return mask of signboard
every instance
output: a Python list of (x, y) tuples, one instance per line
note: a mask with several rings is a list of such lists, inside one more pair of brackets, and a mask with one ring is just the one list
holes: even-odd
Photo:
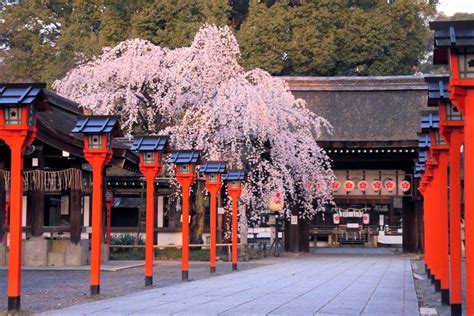
[(291, 225), (297, 225), (298, 223), (298, 216), (292, 215), (291, 218)]
[(355, 229), (359, 228), (359, 224), (357, 223), (348, 223), (347, 226), (347, 228), (354, 228), (352, 229), (356, 228)]

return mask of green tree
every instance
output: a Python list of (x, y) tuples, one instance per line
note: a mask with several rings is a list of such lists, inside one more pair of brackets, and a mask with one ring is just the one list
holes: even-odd
[(227, 25), (229, 22), (229, 16), (231, 8), (227, 0), (203, 0), (199, 1), (187, 0), (182, 0), (174, 2), (168, 1), (154, 0), (156, 1), (148, 1), (133, 15), (131, 23), (130, 37), (140, 37), (151, 41), (155, 44), (171, 48), (183, 47), (190, 44), (195, 34), (204, 23), (212, 23), (220, 25)]
[(332, 0), (284, 1), (280, 0), (267, 3), (253, 1), (250, 5), (248, 16), (241, 26), (238, 37), (242, 50), (243, 64), (249, 68), (259, 66), (274, 74), (283, 75), (372, 75), (405, 74), (412, 73), (422, 58), (425, 51), (427, 34), (425, 19), (434, 12), (434, 5), (420, 0), (398, 0), (391, 4), (381, 0)]

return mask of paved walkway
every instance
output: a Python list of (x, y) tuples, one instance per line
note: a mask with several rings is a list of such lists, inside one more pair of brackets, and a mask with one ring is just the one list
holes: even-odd
[(168, 315), (284, 315), (332, 315), (336, 314), (349, 315), (419, 315), (418, 304), (409, 259), (398, 256), (373, 256), (369, 257), (305, 255), (297, 258), (282, 258), (280, 262), (272, 265), (167, 287), (159, 288), (131, 295), (80, 305), (65, 309), (53, 311), (47, 314), (70, 315), (138, 314), (143, 315), (157, 314)]

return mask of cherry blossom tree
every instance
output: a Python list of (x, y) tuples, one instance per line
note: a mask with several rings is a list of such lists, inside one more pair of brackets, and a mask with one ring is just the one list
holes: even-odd
[(246, 168), (247, 178), (243, 192), (241, 205), (249, 210), (251, 219), (257, 221), (268, 208), (268, 200), (272, 192), (284, 192), (286, 198), (284, 212), (297, 205), (301, 218), (310, 217), (332, 199), (330, 184), (334, 178), (329, 159), (323, 149), (318, 146), (316, 140), (321, 134), (321, 130), (332, 128), (326, 120), (307, 109), (305, 101), (294, 97), (285, 82), (259, 69), (245, 71), (239, 64), (240, 51), (236, 39), (229, 28), (205, 24), (196, 35), (191, 46), (171, 50), (157, 46), (148, 41), (137, 39), (124, 41), (113, 48), (106, 48), (101, 56), (72, 70), (62, 79), (52, 85), (59, 93), (74, 100), (98, 114), (120, 114), (128, 132), (139, 132), (169, 134), (175, 147), (181, 149), (202, 149), (207, 160), (227, 160), (232, 168)]

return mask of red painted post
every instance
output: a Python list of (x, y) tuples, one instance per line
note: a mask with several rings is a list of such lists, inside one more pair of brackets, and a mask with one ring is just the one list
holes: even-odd
[(146, 186), (147, 190), (146, 195), (146, 229), (145, 262), (145, 286), (151, 286), (153, 283), (153, 275), (154, 253), (154, 218), (155, 210), (154, 199), (155, 193), (154, 182), (155, 178), (159, 172), (159, 170), (142, 170), (142, 172), (146, 178)]
[(23, 178), (22, 174), (23, 164), (23, 150), (32, 143), (36, 136), (37, 130), (36, 126), (37, 114), (38, 111), (49, 111), (50, 107), (43, 90), (46, 84), (18, 84), (10, 85), (6, 84), (1, 87), (0, 95), (3, 97), (1, 104), (0, 117), (0, 138), (10, 147), (11, 153), (11, 171), (9, 197), (10, 204), (9, 221), (10, 244), (9, 251), (8, 276), (8, 286), (7, 290), (8, 300), (8, 311), (17, 311), (20, 309), (21, 295), (21, 274), (22, 252), (22, 211), (23, 189)]
[(217, 210), (217, 195), (219, 191), (219, 187), (212, 187), (208, 189), (210, 193), (210, 273), (216, 273), (216, 240)]
[(11, 203), (10, 218), (10, 248), (8, 271), (8, 311), (20, 309), (21, 280), (22, 246), (22, 211), (23, 189), (23, 179), (22, 175), (23, 161), (23, 151), (25, 147), (26, 135), (8, 137), (3, 138), (11, 150), (11, 182), (10, 199)]
[(242, 191), (242, 182), (245, 178), (245, 170), (229, 170), (228, 173), (223, 175), (223, 179), (227, 182), (227, 194), (231, 197), (232, 203), (232, 266), (233, 271), (237, 270), (238, 258), (238, 201)]
[(199, 162), (200, 158), (200, 152), (191, 150), (182, 150), (173, 152), (169, 161), (170, 163), (174, 163), (176, 166), (176, 178), (182, 189), (182, 264), (181, 262), (182, 270), (182, 280), (187, 281), (189, 277), (189, 209), (189, 194), (191, 185), (193, 184), (196, 178), (195, 171), (195, 164)]
[(189, 276), (189, 196), (190, 184), (184, 182), (183, 180), (181, 184), (182, 188), (182, 199), (183, 203), (182, 208), (182, 280), (188, 280)]
[(112, 148), (112, 135), (123, 135), (119, 127), (117, 118), (108, 116), (87, 116), (79, 119), (71, 133), (82, 133), (84, 136), (84, 157), (92, 167), (92, 235), (91, 242), (90, 295), (96, 295), (100, 294), (100, 276), (101, 256), (103, 232), (103, 207), (104, 200), (103, 189), (104, 167), (111, 161), (113, 153)]
[(93, 155), (90, 156), (86, 155), (86, 158), (92, 166), (93, 172), (92, 197), (92, 229), (91, 252), (90, 289), (91, 295), (96, 295), (100, 293), (100, 275), (101, 253), (102, 227), (102, 204), (103, 200), (102, 196), (103, 188), (103, 169), (107, 161), (108, 160), (104, 157)]
[(448, 221), (449, 223), (448, 214), (448, 166), (449, 156), (447, 150), (445, 150), (440, 153), (439, 160), (439, 198), (440, 202), (439, 207), (439, 216), (440, 232), (439, 237), (440, 241), (439, 245), (440, 257), (440, 273), (441, 289), (442, 303), (448, 306), (449, 302), (449, 252)]
[(162, 169), (162, 162), (161, 164), (162, 153), (168, 150), (168, 142), (169, 136), (151, 135), (135, 138), (130, 150), (138, 151), (140, 160), (139, 165), (141, 173), (146, 177), (146, 222), (145, 261), (145, 286), (151, 286), (153, 282), (154, 248), (155, 234), (155, 179), (160, 173)]
[(474, 192), (474, 164), (472, 163), (474, 160), (474, 89), (466, 89), (465, 110), (465, 114), (464, 118), (465, 124), (464, 130), (465, 142), (465, 146), (464, 150), (465, 157), (464, 161), (466, 162), (464, 166), (465, 173), (464, 178), (465, 204), (465, 209), (464, 213), (465, 219), (465, 241), (466, 247), (465, 251), (466, 257), (466, 293), (467, 315), (474, 315), (474, 194), (471, 193)]
[(461, 193), (460, 176), (461, 172), (460, 163), (461, 163), (460, 148), (462, 144), (462, 134), (460, 130), (454, 130), (451, 132), (450, 143), (450, 275), (451, 291), (450, 295), (452, 312), (453, 315), (460, 314), (462, 303), (462, 291), (461, 252)]
[(110, 246), (111, 240), (111, 212), (114, 196), (113, 198), (113, 193), (111, 190), (107, 190), (106, 195), (106, 243), (109, 247)]
[(232, 270), (237, 270), (238, 258), (238, 223), (237, 219), (238, 215), (238, 196), (233, 196), (232, 199)]

